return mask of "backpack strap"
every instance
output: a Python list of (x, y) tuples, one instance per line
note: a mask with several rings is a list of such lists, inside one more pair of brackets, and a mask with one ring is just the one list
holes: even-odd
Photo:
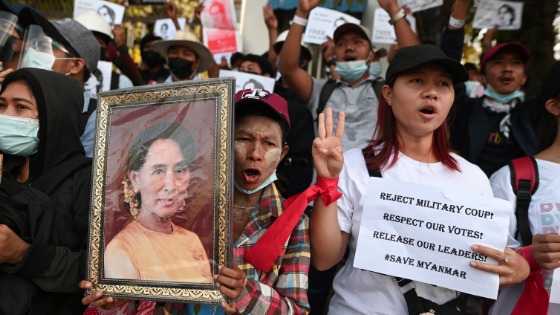
[[(329, 99), (337, 85), (335, 80), (328, 80), (323, 86), (320, 93), (319, 100), (319, 104), (316, 113), (317, 117), (323, 112)], [(385, 80), (381, 78), (377, 78), (372, 81), (372, 87), (377, 98), (381, 99), (382, 95), (381, 90), (382, 92), (382, 87), (385, 83)]]
[(532, 235), (529, 224), (528, 211), (532, 196), (538, 188), (539, 179), (538, 174), (538, 168), (535, 159), (532, 157), (523, 157), (512, 160), (508, 163), (511, 175), (511, 183), (513, 191), (516, 195), (516, 206), (517, 232), (521, 237), (523, 245), (527, 245), (532, 243)]
[(319, 104), (317, 109), (316, 112), (317, 118), (321, 112), (322, 113), (325, 108), (328, 101), (333, 92), (336, 87), (336, 81), (334, 80), (328, 80), (323, 86), (320, 93), (319, 100)]
[(40, 190), (50, 196), (54, 190), (65, 180), (71, 176), (77, 171), (89, 165), (91, 165), (92, 159), (87, 157), (83, 155), (80, 155), (58, 165), (41, 176), (32, 182), (30, 185)]

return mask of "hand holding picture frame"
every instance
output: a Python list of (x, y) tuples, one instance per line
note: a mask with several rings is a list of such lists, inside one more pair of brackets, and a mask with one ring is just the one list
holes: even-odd
[(90, 220), (88, 280), (95, 284), (93, 290), (103, 290), (105, 295), (120, 298), (217, 304), (224, 300), (213, 280), (219, 265), (229, 266), (231, 254), (230, 231), (230, 204), (232, 193), (232, 118), (234, 79), (222, 78), (164, 84), (111, 91), (99, 94), (93, 171), (94, 175)]

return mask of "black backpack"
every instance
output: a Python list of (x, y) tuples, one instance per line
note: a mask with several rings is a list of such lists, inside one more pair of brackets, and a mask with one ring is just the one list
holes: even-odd
[[(325, 108), (328, 101), (333, 92), (336, 87), (336, 80), (328, 80), (323, 86), (320, 93), (319, 100), (319, 104), (316, 113), (318, 118), (320, 113), (322, 113)], [(381, 99), (382, 95), (381, 90), (386, 81), (381, 78), (377, 78), (372, 81), (372, 87), (377, 98)]]

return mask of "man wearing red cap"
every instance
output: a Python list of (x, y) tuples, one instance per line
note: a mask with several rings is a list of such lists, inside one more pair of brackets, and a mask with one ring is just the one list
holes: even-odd
[(528, 50), (523, 44), (515, 42), (508, 42), (497, 45), (489, 50), (483, 57), (481, 64), (481, 69), (487, 83), (484, 96), (476, 99), (467, 99), (462, 95), (456, 95), (456, 107), (451, 126), (451, 141), (454, 149), (458, 150), (461, 155), (471, 162), (476, 164), (489, 176), (512, 159), (526, 155), (533, 156), (536, 152), (536, 136), (541, 115), (543, 111), (534, 101), (526, 101), (522, 88), (527, 79), (525, 70), (530, 57)]

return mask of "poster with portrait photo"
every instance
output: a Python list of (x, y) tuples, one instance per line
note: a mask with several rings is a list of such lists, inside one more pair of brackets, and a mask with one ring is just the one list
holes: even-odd
[(90, 220), (88, 276), (96, 285), (92, 290), (103, 290), (105, 295), (121, 298), (216, 304), (223, 300), (212, 277), (218, 273), (218, 265), (229, 265), (231, 259), (230, 224), (230, 204), (232, 193), (232, 117), (234, 82), (231, 78), (219, 78), (152, 85), (104, 92), (98, 95), (96, 141), (94, 149), (94, 179)]
[[(154, 31), (153, 31), (156, 36), (160, 36), (164, 40), (172, 39), (177, 31), (177, 30), (171, 18), (166, 18), (164, 19), (159, 19), (155, 21), (154, 26)], [(181, 29), (185, 29), (186, 22), (186, 18), (178, 18), (178, 22)]]
[(201, 21), (203, 28), (213, 28), (231, 30), (235, 30), (237, 22), (235, 6), (234, 1), (228, 0), (204, 0), (204, 9), (201, 13)]
[(350, 15), (334, 10), (321, 7), (317, 7), (310, 12), (307, 25), (303, 37), (303, 41), (306, 43), (319, 45), (323, 43), (327, 40), (327, 36), (332, 38), (335, 30), (339, 26), (346, 23), (360, 24), (360, 20)]
[(477, 29), (490, 28), (496, 27), (500, 30), (517, 30), (521, 28), (523, 11), (523, 2), (492, 0), (481, 0), (479, 4), (473, 20), (473, 28)]
[(121, 5), (109, 1), (95, 0), (74, 0), (74, 6), (73, 17), (75, 18), (80, 15), (86, 11), (95, 11), (108, 22), (112, 29), (114, 25), (121, 25), (123, 20), (125, 11), (125, 7)]
[(241, 90), (250, 89), (262, 89), (270, 91), (274, 91), (275, 79), (276, 78), (272, 78), (245, 72), (237, 71), (224, 70), (220, 70), (219, 75), (221, 77), (231, 77), (235, 78), (235, 93)]
[(84, 86), (85, 90), (89, 93), (91, 97), (96, 98), (97, 94), (106, 91), (110, 90), (111, 78), (113, 67), (112, 62), (104, 61), (98, 61), (97, 70), (93, 71), (89, 79), (85, 82)]
[(162, 5), (170, 1), (168, 0), (126, 0), (127, 3), (128, 1), (128, 5)]

